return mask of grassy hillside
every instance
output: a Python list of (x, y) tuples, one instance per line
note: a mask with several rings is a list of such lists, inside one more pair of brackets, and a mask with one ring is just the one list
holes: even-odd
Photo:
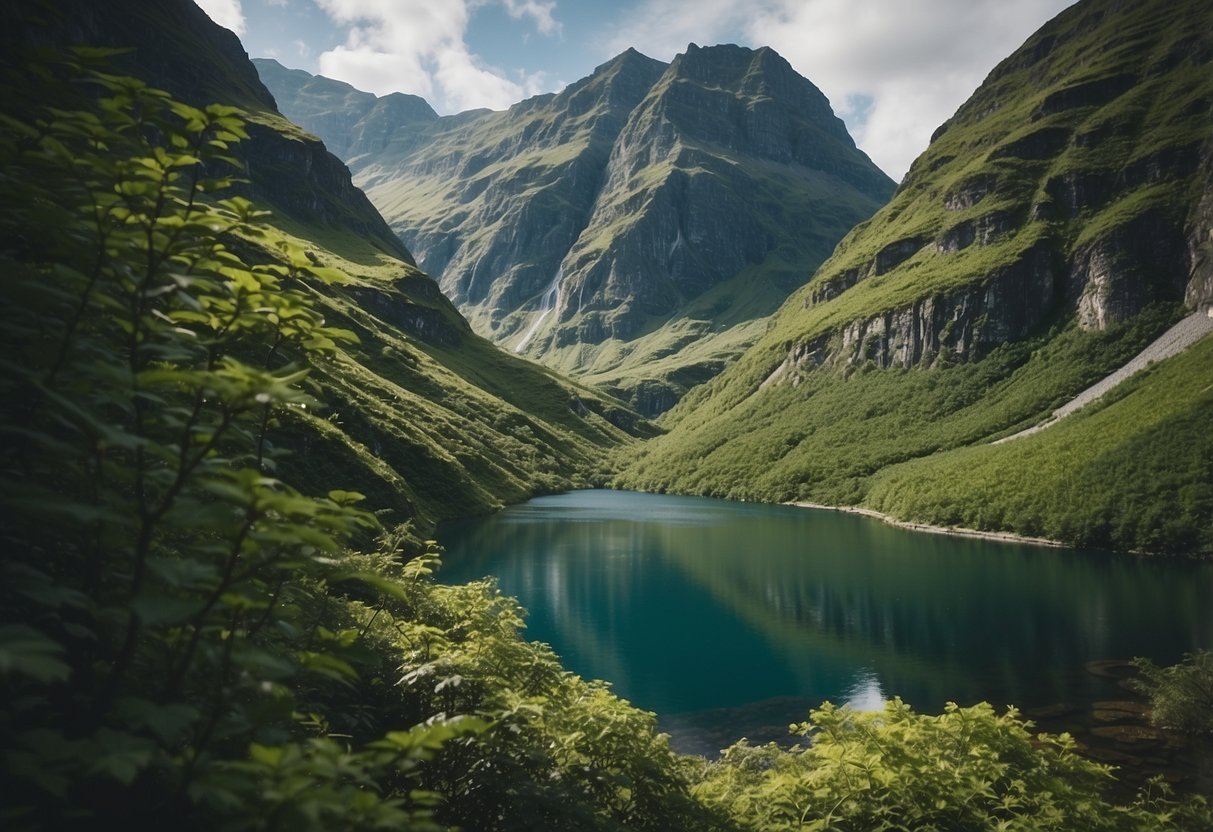
[[(1157, 551), (1201, 551), (1213, 548), (1213, 507), (1205, 496), (1213, 478), (1188, 425), (1213, 374), (1209, 364), (1184, 355), (1167, 363), (1184, 369), (1151, 375), (1154, 413), (1126, 412), (1121, 432), (1101, 431), (1089, 417), (1050, 428), (1032, 439), (986, 449), (985, 443), (1040, 421), (1054, 408), (1127, 360), (1188, 309), (1211, 302), (1198, 276), (1208, 259), (1209, 123), (1213, 104), (1213, 12), (1204, 4), (1085, 2), (1065, 11), (995, 69), (980, 89), (938, 132), (889, 205), (851, 232), (806, 286), (789, 298), (757, 345), (726, 373), (691, 394), (665, 418), (671, 433), (648, 444), (617, 481), (625, 486), (746, 498), (874, 506), (903, 518), (1047, 535), (1067, 542)], [(1043, 463), (1063, 426), (1066, 472)], [(1164, 385), (1192, 384), (1185, 395)], [(1134, 521), (1117, 517), (1131, 507)]]
[(248, 139), (232, 146), (250, 180), (233, 186), (271, 211), (265, 220), (277, 229), (270, 237), (238, 239), (229, 243), (250, 261), (337, 270), (343, 276), (340, 286), (311, 280), (305, 286), (329, 326), (349, 331), (357, 341), (335, 343), (333, 354), (313, 367), (311, 384), (326, 408), (294, 411), (270, 435), (271, 442), (296, 451), (281, 464), (293, 482), (321, 493), (333, 482), (357, 482), (384, 525), (407, 524), (414, 538), (421, 539), (443, 518), (485, 512), (533, 494), (600, 481), (604, 450), (653, 431), (623, 406), (540, 367), (512, 357), (475, 335), (431, 279), (422, 274), (363, 194), (353, 186), (347, 169), (315, 139), (279, 115), (234, 35), (214, 25), (192, 3), (154, 4), (119, 2), (102, 9), (88, 4), (29, 5), (11, 12), (20, 23), (7, 28), (15, 47), (84, 43), (134, 50), (109, 58), (120, 69), (135, 70), (199, 107), (214, 101), (239, 106), (247, 119)]
[(867, 502), (881, 511), (925, 522), (983, 528), (1014, 528), (1023, 532), (1100, 547), (1157, 551), (1213, 552), (1213, 438), (1208, 429), (1213, 398), (1213, 340), (1207, 337), (1185, 352), (1158, 364), (1127, 381), (1097, 403), (1035, 435), (1004, 444), (967, 447), (885, 468), (873, 480)]
[(339, 346), (334, 356), (312, 372), (322, 398), (332, 405), (319, 412), (297, 416), (304, 430), (284, 430), (278, 440), (298, 452), (286, 462), (294, 481), (319, 488), (332, 481), (355, 480), (386, 524), (414, 519), (424, 534), (440, 519), (486, 512), (532, 495), (602, 481), (604, 449), (631, 442), (654, 431), (623, 406), (540, 367), (505, 353), (472, 332), (430, 279), (387, 257), (374, 264), (332, 240), (332, 246), (346, 257), (299, 239), (322, 265), (339, 269), (353, 280), (339, 288), (309, 287), (328, 323), (353, 332), (359, 342)]

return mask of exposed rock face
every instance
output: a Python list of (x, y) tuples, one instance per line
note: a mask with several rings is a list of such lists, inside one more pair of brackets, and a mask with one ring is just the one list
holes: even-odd
[(871, 362), (880, 367), (908, 367), (940, 361), (969, 360), (979, 358), (1001, 343), (1028, 336), (1052, 310), (1064, 288), (1065, 271), (1059, 267), (1051, 240), (1041, 240), (1010, 265), (992, 273), (983, 280), (952, 291), (920, 298), (909, 305), (851, 321), (838, 332), (824, 334), (808, 342), (795, 343), (782, 364), (766, 379), (769, 384), (785, 378), (794, 382), (801, 373), (825, 364), (844, 366)]
[(438, 115), (425, 100), (417, 96), (395, 93), (381, 97), (358, 90), (346, 83), (284, 67), (274, 59), (257, 58), (252, 61), (260, 77), (291, 105), (290, 118), (298, 125), (322, 138), (329, 150), (340, 158), (347, 159), (382, 150), (401, 127), (410, 124), (424, 124), (438, 119)]
[(1075, 250), (1070, 259), (1068, 296), (1075, 304), (1080, 326), (1087, 329), (1104, 329), (1110, 324), (1126, 320), (1154, 301), (1183, 299), (1188, 269), (1182, 227), (1170, 220), (1162, 210), (1155, 210), (1138, 216), (1115, 231)]
[(1213, 140), (1204, 150), (1199, 178), (1202, 194), (1193, 209), (1188, 223), (1187, 256), (1191, 269), (1185, 291), (1185, 304), (1191, 308), (1196, 308), (1213, 306)]
[[(772, 50), (692, 46), (668, 65), (629, 50), (557, 95), (537, 96), (500, 113), (483, 111), (433, 119), (415, 116), (382, 133), (391, 139), (378, 151), (365, 137), (370, 101), (327, 79), (311, 79), (262, 63), (263, 75), (287, 113), (346, 153), (355, 176), (403, 239), (481, 334), (559, 369), (594, 377), (652, 414), (670, 407), (686, 388), (675, 369), (657, 380), (636, 369), (672, 344), (663, 329), (688, 319), (703, 322), (703, 339), (685, 361), (693, 378), (707, 378), (725, 364), (719, 352), (704, 347), (729, 327), (768, 314), (826, 255), (843, 233), (886, 200), (894, 185), (855, 146), (822, 94)], [(730, 288), (743, 274), (754, 286)], [(344, 106), (346, 119), (329, 117)]]
[(391, 292), (369, 287), (353, 287), (346, 292), (358, 302), (359, 306), (385, 322), (426, 343), (446, 347), (458, 347), (468, 330), (462, 319), (454, 318), (437, 307), (412, 303), (406, 299), (418, 281), (411, 279), (395, 281)]
[[(1071, 314), (1083, 329), (1102, 329), (1131, 319), (1153, 303), (1180, 301), (1192, 309), (1213, 302), (1213, 146), (1207, 127), (1213, 120), (1213, 41), (1207, 33), (1186, 36), (1184, 12), (1173, 9), (1121, 44), (1123, 52), (1098, 71), (1082, 58), (1057, 60), (1069, 45), (1120, 12), (1112, 3), (1094, 2), (1075, 6), (998, 67), (975, 94), (935, 135), (931, 148), (918, 159), (890, 205), (850, 234), (805, 290), (796, 308), (825, 315), (836, 298), (877, 284), (902, 288), (885, 294), (902, 299), (795, 341), (766, 381), (793, 380), (820, 365), (842, 366), (868, 362), (884, 367), (980, 358), (1000, 343), (1026, 337), (1044, 320)], [(1028, 124), (1012, 114), (1031, 112)], [(1028, 71), (1035, 86), (1022, 81)]]

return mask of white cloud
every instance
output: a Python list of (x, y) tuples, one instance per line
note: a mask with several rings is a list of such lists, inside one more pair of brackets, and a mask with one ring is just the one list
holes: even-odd
[[(500, 110), (543, 89), (543, 73), (522, 76), (519, 81), (511, 80), (504, 71), (487, 65), (469, 50), (465, 40), (469, 16), (469, 0), (316, 0), (317, 4), (338, 24), (352, 26), (345, 43), (319, 55), (319, 73), (378, 94), (402, 91), (424, 96), (441, 112), (456, 112), (481, 106)], [(552, 16), (554, 4), (528, 0), (503, 0), (507, 11), (516, 18), (531, 17), (542, 33), (559, 32), (559, 25)]]
[(556, 35), (561, 33), (561, 24), (555, 20), (553, 14), (556, 4), (553, 0), (549, 2), (538, 2), (538, 0), (502, 0), (508, 13), (515, 19), (521, 19), (525, 17), (531, 17), (534, 21), (539, 32), (545, 35)]
[[(603, 57), (612, 57), (631, 47), (646, 55), (667, 61), (685, 49), (690, 41), (703, 45), (719, 42), (727, 33), (736, 29), (746, 16), (735, 0), (647, 0), (636, 7), (629, 17), (615, 27), (607, 41), (607, 54)], [(746, 11), (759, 8), (771, 0), (752, 0)]]
[(741, 31), (751, 46), (770, 45), (826, 94), (838, 114), (846, 119), (857, 144), (888, 174), (899, 179), (916, 156), (926, 148), (930, 135), (972, 93), (998, 61), (1010, 54), (1034, 31), (1074, 0), (957, 0), (753, 0), (742, 13), (725, 0), (648, 0), (613, 36), (611, 46), (633, 45), (647, 54), (668, 59), (689, 41), (712, 43), (734, 31)]
[(196, 0), (199, 7), (216, 23), (230, 30), (238, 35), (244, 34), (246, 26), (240, 0)]

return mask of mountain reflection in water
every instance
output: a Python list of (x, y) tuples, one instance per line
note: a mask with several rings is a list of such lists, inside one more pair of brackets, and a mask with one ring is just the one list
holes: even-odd
[(1082, 701), (1108, 694), (1111, 682), (1085, 673), (1086, 661), (1147, 655), (1159, 662), (1174, 662), (1186, 651), (1213, 643), (1213, 566), (910, 532), (846, 513), (685, 497), (605, 491), (585, 491), (536, 499), (488, 517), (446, 526), (438, 538), (448, 550), (440, 579), (454, 583), (492, 575), (529, 610), (527, 638), (550, 643), (568, 668), (584, 676), (611, 681), (617, 694), (656, 714), (684, 749), (720, 748), (738, 738), (775, 739), (825, 699), (869, 710), (896, 694), (921, 711), (939, 712), (948, 701), (1029, 707), (1061, 701)]

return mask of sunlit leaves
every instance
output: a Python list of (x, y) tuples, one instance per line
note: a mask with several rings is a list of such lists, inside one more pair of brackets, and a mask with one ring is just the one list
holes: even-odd
[(808, 736), (812, 744), (785, 750), (772, 745), (754, 748), (743, 741), (726, 750), (695, 790), (708, 804), (724, 809), (740, 828), (758, 830), (943, 829), (1072, 830), (1198, 829), (1209, 820), (1208, 806), (1197, 800), (1170, 815), (1156, 812), (1163, 805), (1117, 805), (1105, 802), (1101, 792), (1110, 778), (1110, 769), (1077, 756), (1075, 742), (1068, 736), (1032, 735), (1013, 708), (1000, 716), (986, 703), (963, 709), (950, 703), (941, 715), (918, 714), (896, 698), (879, 711), (867, 713), (825, 705), (792, 731)]

